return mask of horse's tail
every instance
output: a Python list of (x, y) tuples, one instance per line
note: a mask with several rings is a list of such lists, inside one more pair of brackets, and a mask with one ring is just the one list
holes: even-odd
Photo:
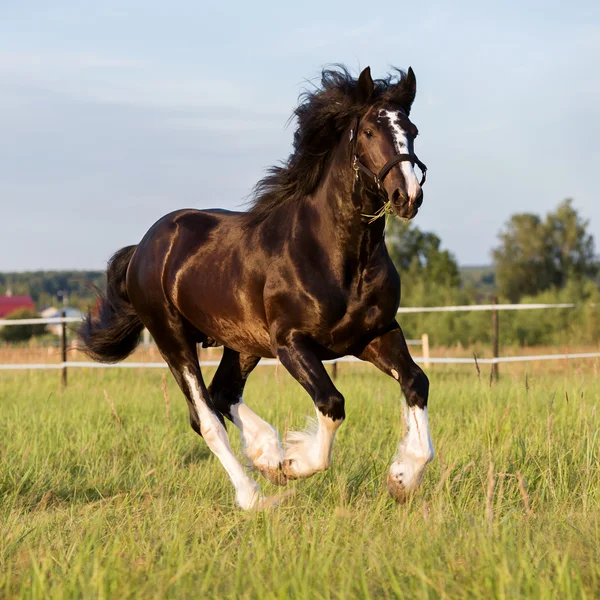
[(134, 351), (140, 340), (140, 335), (144, 327), (130, 302), (126, 287), (126, 276), (129, 263), (137, 246), (128, 246), (117, 251), (110, 259), (107, 270), (107, 291), (106, 295), (99, 293), (95, 312), (90, 310), (78, 332), (78, 336), (81, 342), (81, 350), (95, 361), (109, 363), (113, 363), (123, 360)]

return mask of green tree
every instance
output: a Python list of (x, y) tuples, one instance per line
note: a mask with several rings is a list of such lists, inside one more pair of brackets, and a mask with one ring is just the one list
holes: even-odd
[[(38, 324), (34, 325), (13, 325), (3, 326), (0, 330), (0, 339), (9, 342), (19, 342), (26, 341), (35, 336), (43, 335), (47, 326), (43, 324)], [(8, 320), (39, 318), (38, 314), (28, 309), (17, 309), (5, 317)]]
[(595, 256), (594, 239), (592, 235), (588, 233), (589, 220), (583, 220), (572, 205), (572, 199), (568, 199), (559, 205), (556, 211), (548, 214), (546, 221), (546, 232), (553, 270), (553, 285), (560, 288), (564, 287), (570, 279), (582, 280), (595, 278), (598, 272), (598, 264)]
[(567, 199), (558, 206), (557, 210), (548, 214), (544, 221), (536, 214), (525, 213), (513, 215), (499, 234), (500, 244), (493, 252), (498, 287), (500, 294), (513, 302), (517, 302), (525, 295), (532, 296), (552, 288), (563, 288), (570, 279), (576, 278), (580, 280), (594, 278), (599, 270), (594, 254), (594, 239), (588, 231), (589, 222), (582, 219), (572, 205), (572, 199)]
[(408, 273), (412, 276), (421, 279), (425, 278), (437, 286), (455, 288), (460, 285), (460, 275), (458, 265), (453, 255), (447, 250), (441, 250), (441, 240), (436, 234), (429, 232), (424, 232), (410, 223), (396, 219), (389, 219), (386, 228), (386, 241), (389, 253), (396, 266), (401, 273)]
[(37, 271), (35, 272), (7, 273), (0, 273), (0, 294), (10, 284), (15, 294), (26, 294), (31, 296), (39, 310), (52, 305), (62, 304), (62, 300), (58, 297), (59, 293), (67, 292), (69, 305), (84, 309), (96, 300), (95, 287), (104, 290), (106, 282), (105, 273), (101, 271)]

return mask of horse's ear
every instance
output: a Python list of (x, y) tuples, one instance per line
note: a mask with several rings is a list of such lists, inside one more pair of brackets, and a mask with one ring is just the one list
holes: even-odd
[(415, 74), (412, 68), (413, 67), (409, 67), (406, 76), (403, 81), (402, 85), (406, 100), (406, 110), (409, 112), (416, 95), (416, 79)]
[(373, 93), (374, 89), (374, 84), (371, 76), (370, 67), (367, 66), (361, 73), (358, 79), (357, 86), (357, 99), (359, 103), (367, 103), (370, 99)]

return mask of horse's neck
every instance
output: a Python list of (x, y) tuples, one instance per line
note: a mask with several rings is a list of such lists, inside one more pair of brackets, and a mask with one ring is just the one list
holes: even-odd
[(368, 215), (373, 215), (382, 205), (381, 199), (369, 194), (360, 182), (356, 182), (348, 149), (342, 147), (337, 150), (322, 183), (311, 199), (320, 216), (318, 224), (321, 239), (327, 239), (332, 250), (342, 261), (356, 260), (360, 263), (368, 262), (370, 258), (380, 247), (383, 243), (385, 220), (383, 216), (372, 223)]

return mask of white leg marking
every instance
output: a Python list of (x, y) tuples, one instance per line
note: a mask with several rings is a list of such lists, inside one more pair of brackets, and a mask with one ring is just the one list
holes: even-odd
[[(389, 110), (382, 110), (379, 116), (384, 116), (388, 119), (392, 132), (395, 148), (398, 154), (408, 153), (408, 143), (406, 131), (401, 127), (397, 112)], [(412, 162), (407, 161), (400, 162), (400, 167), (404, 176), (409, 198), (414, 198), (418, 195), (419, 185)]]
[(334, 420), (324, 415), (317, 409), (317, 421), (313, 421), (306, 431), (298, 432), (288, 432), (285, 442), (286, 448), (284, 471), (288, 479), (305, 478), (317, 472), (326, 470), (330, 464), (332, 447), (336, 432), (342, 423), (344, 419)]
[(407, 496), (417, 488), (421, 481), (426, 466), (435, 457), (429, 429), (427, 408), (409, 407), (403, 399), (404, 418), (407, 426), (406, 436), (399, 445), (397, 454), (390, 468), (388, 476), (388, 488), (391, 494), (399, 501), (405, 501)]
[(240, 430), (245, 454), (255, 467), (270, 481), (276, 484), (283, 485), (287, 482), (282, 469), (284, 456), (277, 430), (258, 416), (240, 400), (238, 403), (230, 407), (230, 412), (233, 422)]
[(189, 388), (200, 422), (202, 435), (210, 450), (216, 455), (227, 472), (236, 490), (236, 500), (241, 509), (259, 508), (263, 499), (259, 487), (247, 474), (231, 449), (226, 430), (218, 418), (206, 404), (196, 379), (186, 367), (183, 371), (183, 376)]

